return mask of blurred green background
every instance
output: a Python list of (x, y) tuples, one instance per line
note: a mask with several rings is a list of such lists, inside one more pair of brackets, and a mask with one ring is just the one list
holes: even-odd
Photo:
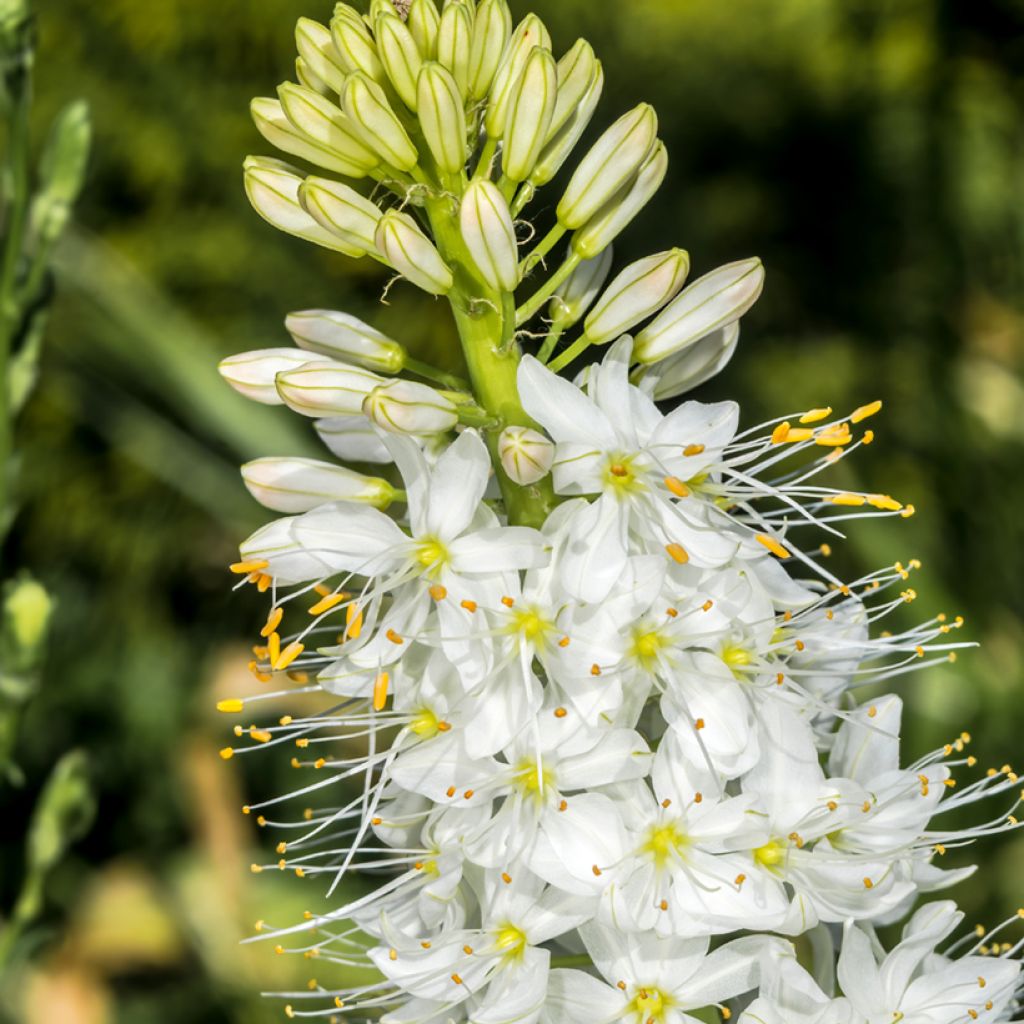
[[(27, 782), (1, 790), (0, 915), (13, 905), (22, 871), (22, 827), (54, 762), (73, 745), (87, 750), (98, 807), (96, 822), (49, 879), (43, 922), (29, 934), (32, 955), (0, 985), (3, 1014), (25, 1024), (204, 1024), (280, 1020), (280, 1006), (259, 1001), (257, 989), (301, 986), (316, 968), (237, 944), (257, 919), (286, 923), (317, 897), (311, 883), (246, 870), (262, 837), (238, 808), (279, 786), (288, 767), (268, 758), (219, 761), (230, 727), (212, 706), (251, 687), (245, 652), (265, 609), (255, 592), (229, 593), (236, 542), (265, 517), (241, 486), (236, 464), (260, 453), (316, 453), (313, 436), (297, 418), (245, 403), (221, 384), (214, 366), (227, 353), (286, 342), (281, 320), (289, 309), (334, 306), (372, 320), (423, 356), (443, 359), (453, 340), (444, 305), (402, 288), (377, 307), (385, 280), (376, 264), (353, 262), (274, 232), (251, 212), (241, 188), (241, 159), (267, 150), (247, 117), (247, 102), (292, 74), (292, 27), (297, 16), (330, 17), (326, 0), (162, 0), (48, 0), (40, 5), (36, 117), (42, 127), (67, 100), (83, 96), (92, 106), (96, 144), (76, 229), (60, 249), (58, 289), (40, 386), (20, 426), (22, 510), (9, 542), (8, 562), (30, 568), (57, 600), (42, 690), (27, 708), (16, 753)], [(699, 397), (740, 397), (747, 424), (804, 407), (886, 401), (875, 445), (859, 454), (848, 480), (916, 504), (916, 518), (858, 525), (840, 565), (852, 571), (915, 556), (924, 561), (913, 616), (960, 611), (981, 650), (902, 684), (910, 710), (905, 749), (912, 758), (968, 728), (985, 765), (1012, 761), (1020, 742), (1024, 644), (1024, 459), (1024, 2), (1001, 0), (535, 0), (561, 51), (584, 34), (605, 62), (608, 82), (598, 124), (644, 99), (656, 104), (672, 162), (668, 183), (619, 248), (619, 262), (675, 244), (690, 249), (695, 273), (753, 253), (764, 258), (769, 277), (732, 366)], [(985, 869), (958, 891), (971, 920), (993, 920), (1019, 905), (1022, 841), (1009, 839), (977, 850)]]

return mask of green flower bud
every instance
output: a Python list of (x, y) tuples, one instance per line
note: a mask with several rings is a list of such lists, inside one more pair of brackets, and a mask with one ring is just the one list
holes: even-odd
[(292, 167), (280, 161), (249, 156), (244, 163), (244, 181), (247, 195), (256, 212), (270, 224), (284, 232), (353, 257), (365, 256), (365, 251), (349, 244), (317, 223), (302, 207), (298, 198), (298, 191), (303, 179)]
[[(267, 97), (257, 97), (250, 102), (250, 113), (256, 127), (262, 136), (277, 149), (323, 168), (353, 177), (363, 177), (366, 173), (365, 164), (350, 161), (335, 150), (312, 138), (294, 124), (287, 116), (280, 101)], [(358, 142), (359, 147), (376, 163), (380, 163), (378, 158)]]
[(611, 268), (614, 250), (610, 246), (595, 258), (581, 262), (552, 299), (549, 308), (549, 313), (553, 326), (563, 330), (567, 329), (579, 321), (591, 306), (604, 285)]
[(449, 71), (436, 62), (428, 62), (423, 65), (418, 78), (418, 113), (422, 134), (438, 167), (447, 174), (457, 174), (464, 169), (468, 157), (467, 130), (463, 99), (455, 79)]
[(298, 514), (329, 502), (346, 501), (368, 504), (380, 508), (387, 508), (394, 499), (394, 488), (385, 480), (368, 476), (332, 463), (303, 458), (269, 457), (257, 459), (243, 465), (240, 470), (246, 487), (259, 503), (272, 510), (288, 514)]
[[(217, 367), (221, 375), (233, 389), (251, 400), (268, 405), (280, 405), (285, 404), (277, 389), (276, 380), (278, 373), (310, 364), (317, 359), (307, 352), (291, 348), (275, 348), (243, 352), (223, 359)], [(319, 361), (331, 363), (326, 356)]]
[(359, 414), (365, 397), (375, 388), (386, 383), (386, 379), (368, 370), (325, 360), (317, 360), (279, 373), (276, 379), (279, 395), (289, 408), (302, 415), (314, 418)]
[(472, 37), (469, 65), (468, 95), (472, 100), (480, 100), (488, 94), (495, 77), (512, 30), (512, 15), (505, 0), (482, 0), (477, 10)]
[(379, 156), (361, 141), (352, 123), (336, 104), (309, 89), (290, 83), (283, 83), (278, 90), (279, 100), (285, 116), (298, 131), (308, 139), (329, 152), (336, 166), (332, 168), (350, 177), (363, 177), (379, 165)]
[(557, 100), (550, 127), (547, 141), (551, 140), (571, 119), (585, 99), (598, 72), (598, 63), (592, 47), (585, 39), (579, 39), (569, 51), (557, 62)]
[(348, 78), (341, 96), (343, 110), (353, 123), (363, 141), (382, 157), (386, 163), (401, 171), (410, 171), (418, 162), (419, 154), (399, 120), (390, 106), (382, 89), (374, 82), (363, 74), (355, 73)]
[(586, 93), (569, 119), (545, 146), (528, 180), (534, 188), (539, 188), (551, 181), (563, 166), (591, 121), (603, 91), (604, 79), (603, 68), (599, 60), (596, 64), (594, 77)]
[(395, 380), (375, 388), (366, 398), (363, 404), (363, 413), (376, 425), (387, 432), (404, 435), (425, 436), (446, 432), (454, 428), (458, 422), (457, 408), (449, 399), (428, 385), (404, 380)]
[(525, 486), (535, 483), (544, 478), (549, 473), (554, 460), (555, 448), (553, 442), (537, 431), (523, 426), (509, 426), (502, 431), (498, 440), (498, 451), (501, 464), (507, 476), (515, 483)]
[[(96, 801), (90, 780), (88, 763), (85, 753), (80, 750), (72, 750), (61, 757), (51, 773), (34, 807), (26, 841), (26, 873), (31, 877), (41, 878), (55, 867), (70, 845), (87, 833), (95, 815)], [(39, 910), (38, 906), (27, 907), (23, 905), (17, 908), (27, 920), (35, 917)], [(29, 890), (33, 902), (40, 901), (42, 890), (39, 886)]]
[(45, 245), (51, 244), (61, 235), (69, 220), (73, 205), (78, 196), (84, 181), (91, 141), (91, 126), (89, 108), (83, 101), (76, 101), (65, 107), (54, 121), (40, 161), (38, 190), (31, 206), (31, 226), (33, 235)]
[(468, 88), (468, 74), (472, 33), (472, 19), (468, 9), (458, 2), (445, 7), (440, 19), (437, 47), (437, 59), (440, 64), (451, 72), (462, 95), (466, 95)]
[(379, 16), (374, 24), (380, 57), (389, 78), (402, 102), (414, 113), (417, 109), (417, 80), (422, 63), (419, 48), (405, 23), (395, 14)]
[(347, 74), (360, 72), (375, 82), (382, 84), (385, 80), (385, 71), (378, 52), (377, 46), (366, 24), (357, 13), (338, 9), (331, 21), (330, 28), (332, 40), (342, 66)]
[(653, 108), (647, 104), (640, 104), (617, 121), (605, 132), (584, 158), (574, 174), (556, 211), (559, 223), (566, 228), (573, 230), (583, 226), (607, 203), (632, 180), (649, 155), (656, 141), (657, 117)]
[(5, 658), (4, 668), (13, 671), (26, 671), (38, 664), (41, 660), (54, 606), (53, 598), (41, 584), (27, 575), (8, 580), (4, 588), (2, 610), (2, 632), (0, 636), (0, 646)]
[(383, 257), (397, 272), (422, 289), (434, 295), (446, 294), (453, 286), (454, 280), (451, 270), (443, 260), (433, 244), (422, 231), (412, 217), (402, 212), (390, 210), (381, 217), (376, 232), (376, 247)]
[(700, 278), (684, 290), (654, 321), (637, 336), (633, 354), (636, 361), (647, 364), (659, 361), (678, 352), (714, 331), (737, 321), (754, 303), (761, 293), (764, 280), (764, 270), (760, 259), (751, 258), (722, 266)]
[(643, 165), (627, 192), (613, 199), (598, 214), (573, 236), (572, 245), (574, 251), (585, 258), (590, 258), (609, 244), (627, 227), (654, 195), (663, 182), (667, 172), (668, 163), (667, 150), (659, 139), (647, 161)]
[(679, 248), (648, 256), (629, 265), (613, 280), (585, 322), (584, 332), (593, 344), (604, 344), (620, 336), (653, 314), (678, 294), (688, 274), (690, 263), (688, 254)]
[(403, 346), (355, 317), (338, 311), (313, 309), (291, 313), (286, 317), (285, 326), (295, 342), (300, 348), (357, 364), (382, 373), (398, 373), (404, 365), (406, 356)]
[(409, 10), (407, 22), (410, 31), (418, 47), (423, 60), (432, 60), (436, 59), (440, 16), (433, 0), (413, 0)]
[(736, 350), (740, 334), (740, 323), (736, 321), (698, 340), (681, 351), (651, 367), (654, 379), (653, 396), (656, 402), (676, 397), (698, 386), (717, 374), (728, 364)]
[(311, 72), (335, 92), (340, 94), (346, 78), (346, 72), (333, 43), (330, 30), (323, 25), (308, 18), (299, 18), (296, 27), (296, 42), (299, 55)]
[(524, 181), (533, 169), (548, 138), (556, 103), (557, 85), (557, 65), (550, 52), (540, 47), (535, 47), (530, 54), (523, 71), (511, 93), (502, 154), (502, 168), (505, 175), (513, 182)]
[(500, 189), (487, 179), (477, 179), (470, 183), (463, 197), (460, 212), (461, 233), (480, 275), (491, 288), (498, 291), (513, 292), (519, 283), (518, 248), (509, 207)]
[(382, 214), (376, 205), (345, 184), (333, 180), (310, 176), (299, 186), (298, 197), (303, 209), (320, 225), (349, 245), (367, 252), (375, 252), (375, 233)]
[(529, 13), (515, 29), (494, 78), (490, 93), (491, 98), (484, 117), (484, 128), (489, 138), (498, 139), (502, 137), (508, 118), (508, 113), (513, 91), (534, 48), (551, 49), (551, 37), (546, 27), (536, 15)]
[(328, 85), (321, 79), (315, 73), (302, 57), (298, 57), (295, 62), (296, 76), (299, 84), (323, 96), (328, 96), (332, 91)]

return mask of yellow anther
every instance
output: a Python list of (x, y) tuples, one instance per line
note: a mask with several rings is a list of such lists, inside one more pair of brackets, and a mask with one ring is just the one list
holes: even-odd
[(593, 663), (590, 670), (591, 675), (596, 677), (601, 675), (601, 668), (597, 663)]
[(373, 707), (375, 711), (382, 711), (386, 705), (390, 680), (388, 672), (380, 672), (375, 679), (373, 691)]
[(563, 707), (557, 707), (554, 712), (555, 717), (560, 719), (566, 717), (567, 713), (567, 709)]
[(351, 596), (343, 592), (331, 593), (326, 595), (309, 609), (310, 616), (318, 616), (326, 613), (341, 604)]
[(311, 740), (307, 737), (301, 737), (295, 740), (295, 746), (300, 749), (304, 749), (308, 748)]
[(847, 492), (837, 494), (830, 496), (829, 501), (833, 504), (842, 506), (857, 507), (863, 506), (867, 500), (863, 495)]
[(259, 572), (269, 566), (269, 562), (265, 560), (254, 560), (252, 561), (244, 561), (232, 564), (230, 567), (231, 572), (238, 575), (248, 575)]
[(276, 631), (282, 620), (283, 616), (283, 608), (279, 606), (272, 609), (269, 615), (266, 623), (262, 629), (260, 635), (265, 638), (270, 636), (270, 634)]
[(863, 882), (865, 889), (871, 889), (875, 886), (873, 882), (870, 878), (866, 877), (863, 880)]
[(771, 436), (771, 440), (773, 444), (780, 444), (786, 441), (790, 432), (791, 425), (787, 420), (775, 427)]
[(825, 419), (832, 414), (832, 408), (827, 407), (810, 410), (800, 417), (799, 422), (804, 425), (819, 422)]
[(873, 431), (869, 429), (870, 430), (866, 430), (862, 438), (862, 442), (864, 445), (868, 445), (872, 444), (875, 438), (875, 435)]
[(464, 600), (460, 602), (460, 607), (472, 614), (476, 612), (478, 608), (477, 602), (470, 600)]
[(903, 507), (902, 503), (887, 495), (876, 494), (868, 495), (868, 503), (875, 508), (886, 511), (900, 511)]
[(289, 715), (284, 715), (279, 720), (279, 724), (282, 726), (287, 726), (293, 723), (293, 717)]
[(237, 713), (242, 711), (244, 707), (244, 702), (240, 699), (228, 699), (219, 701), (216, 706), (218, 711), (224, 713)]
[(249, 730), (249, 736), (253, 739), (260, 743), (267, 743), (272, 739), (272, 735), (269, 731), (252, 726)]
[(875, 415), (882, 409), (883, 405), (882, 400), (877, 400), (866, 405), (857, 408), (850, 416), (850, 421), (855, 424), (859, 423), (868, 418)]
[(786, 559), (790, 557), (790, 552), (776, 539), (766, 534), (758, 534), (755, 539), (771, 553), (780, 559)]
[(689, 562), (689, 555), (685, 549), (680, 544), (674, 543), (666, 545), (665, 549), (669, 556), (678, 564), (682, 565)]
[(511, 884), (512, 880), (511, 875), (506, 872), (502, 872), (501, 876), (502, 880), (506, 885)]
[(429, 588), (429, 593), (431, 597), (435, 602), (439, 602), (443, 600), (447, 597), (447, 589), (440, 585), (434, 585)]
[(229, 747), (224, 747), (219, 752), (220, 757), (224, 760), (229, 760), (234, 756), (234, 752), (233, 748)]
[(355, 604), (349, 604), (346, 609), (346, 623), (345, 636), (351, 639), (358, 639), (361, 635), (363, 624), (363, 617), (361, 609)]
[(819, 549), (820, 553), (823, 557), (829, 557), (832, 553), (832, 549), (830, 545), (826, 543), (821, 544)]
[(320, 770), (326, 765), (327, 761), (325, 758), (322, 757), (315, 760), (313, 765), (316, 770)]
[(256, 581), (258, 593), (265, 593), (270, 587), (273, 581), (272, 577), (265, 574), (260, 574)]
[(845, 423), (842, 423), (827, 427), (820, 431), (815, 437), (815, 443), (820, 446), (831, 447), (845, 445), (850, 443), (852, 439), (848, 427)]
[(293, 641), (281, 652), (274, 664), (275, 670), (284, 670), (290, 665), (303, 653), (305, 646), (301, 642)]
[(404, 638), (393, 629), (389, 628), (385, 634), (386, 638), (392, 643), (399, 646), (405, 643)]
[(692, 457), (704, 453), (705, 449), (705, 445), (701, 444), (690, 444), (684, 448), (683, 455), (687, 457)]
[(680, 498), (685, 498), (689, 496), (691, 492), (688, 486), (681, 480), (674, 476), (667, 476), (664, 480), (665, 485), (671, 493)]
[(268, 638), (268, 660), (273, 668), (276, 664), (281, 654), (280, 635), (276, 632), (272, 632)]

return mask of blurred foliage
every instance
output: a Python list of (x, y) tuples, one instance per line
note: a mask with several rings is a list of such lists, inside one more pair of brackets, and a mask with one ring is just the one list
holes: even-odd
[[(16, 758), (29, 783), (4, 795), (6, 821), (27, 822), (52, 767), (73, 746), (89, 751), (98, 798), (98, 822), (50, 874), (39, 953), (4, 990), (8, 1017), (31, 1024), (196, 1024), (280, 1020), (280, 1007), (260, 1001), (257, 991), (306, 983), (265, 946), (239, 946), (257, 918), (286, 923), (317, 897), (312, 883), (245, 871), (261, 838), (240, 804), (283, 785), (287, 765), (272, 757), (218, 762), (227, 727), (209, 709), (256, 686), (245, 671), (245, 644), (263, 611), (255, 593), (229, 598), (226, 568), (239, 538), (263, 516), (241, 487), (236, 463), (257, 453), (312, 451), (313, 438), (294, 418), (236, 400), (215, 374), (220, 355), (282, 341), (286, 311), (327, 305), (367, 317), (433, 362), (455, 357), (444, 305), (403, 287), (378, 306), (385, 281), (377, 265), (353, 262), (275, 233), (247, 209), (239, 169), (245, 153), (266, 151), (247, 118), (247, 102), (292, 74), (292, 24), (301, 13), (326, 19), (331, 4), (289, 0), (170, 0), (151, 6), (128, 0), (47, 0), (41, 7), (37, 121), (48, 125), (67, 98), (84, 97), (94, 113), (95, 150), (76, 232), (59, 251), (59, 287), (39, 384), (20, 429), (22, 510), (7, 550), (57, 597), (41, 693), (26, 706)], [(739, 396), (747, 423), (816, 405), (850, 408), (879, 396), (886, 404), (875, 443), (840, 473), (917, 505), (915, 519), (861, 523), (835, 562), (845, 572), (917, 555), (924, 563), (911, 616), (961, 610), (982, 650), (903, 684), (909, 707), (908, 754), (914, 757), (967, 728), (993, 763), (1012, 759), (1019, 747), (1024, 660), (1024, 516), (1024, 297), (1024, 7), (1016, 0), (535, 0), (561, 49), (585, 34), (604, 60), (609, 84), (598, 123), (644, 98), (657, 106), (672, 161), (669, 181), (619, 250), (620, 262), (676, 243), (691, 250), (695, 274), (727, 260), (760, 254), (769, 272), (765, 296), (747, 320), (737, 360), (700, 397)], [(989, 918), (1019, 904), (1019, 839), (978, 849), (986, 869), (957, 893), (970, 914)], [(8, 829), (0, 845), (0, 907), (12, 908), (26, 865), (21, 838)]]

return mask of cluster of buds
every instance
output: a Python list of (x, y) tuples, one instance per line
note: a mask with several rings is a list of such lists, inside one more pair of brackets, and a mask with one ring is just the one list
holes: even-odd
[[(568, 168), (603, 91), (603, 68), (583, 39), (557, 58), (546, 26), (532, 13), (515, 26), (505, 0), (372, 0), (367, 14), (339, 2), (329, 25), (299, 21), (297, 80), (252, 107), (265, 139), (315, 170), (253, 156), (244, 169), (251, 203), (275, 227), (351, 257), (376, 259), (428, 294), (449, 299), (466, 377), (416, 361), (406, 346), (343, 312), (294, 312), (285, 323), (296, 346), (243, 353), (223, 361), (222, 375), (246, 396), (309, 416), (335, 460), (259, 459), (242, 470), (253, 496), (282, 514), (244, 542), (234, 572), (272, 597), (251, 667), (260, 682), (280, 681), (296, 708), (276, 723), (235, 727), (249, 742), (223, 749), (225, 759), (284, 744), (304, 779), (295, 791), (245, 808), (283, 835), (273, 867), (329, 882), (321, 908), (293, 926), (264, 931), (279, 950), (319, 959), (317, 981), (285, 998), (289, 1017), (476, 1024), (680, 1024), (707, 1010), (749, 1024), (1010, 1021), (1018, 1010), (1016, 945), (980, 955), (990, 935), (945, 944), (961, 920), (952, 903), (930, 903), (911, 917), (901, 943), (886, 956), (873, 929), (911, 914), (917, 899), (964, 876), (936, 865), (948, 848), (1015, 826), (1020, 784), (1008, 765), (959, 786), (957, 775), (974, 767), (966, 734), (906, 765), (901, 757), (899, 695), (858, 703), (858, 693), (956, 655), (959, 617), (878, 632), (879, 621), (913, 601), (913, 561), (844, 581), (826, 563), (841, 521), (864, 516), (910, 517), (914, 510), (887, 494), (830, 489), (817, 476), (870, 441), (877, 401), (842, 415), (820, 407), (741, 431), (736, 404), (686, 401), (666, 413), (655, 403), (684, 394), (727, 364), (765, 277), (759, 259), (741, 259), (689, 281), (690, 256), (676, 247), (636, 261), (612, 277), (612, 242), (654, 195), (668, 168), (654, 110), (645, 103), (623, 114)], [(566, 172), (550, 224), (528, 223), (536, 192)], [(358, 870), (382, 880), (358, 898), (337, 883)], [(230, 714), (283, 694), (278, 689), (221, 703)], [(794, 939), (815, 952), (813, 978), (797, 960)], [(976, 824), (949, 812), (997, 802)]]

